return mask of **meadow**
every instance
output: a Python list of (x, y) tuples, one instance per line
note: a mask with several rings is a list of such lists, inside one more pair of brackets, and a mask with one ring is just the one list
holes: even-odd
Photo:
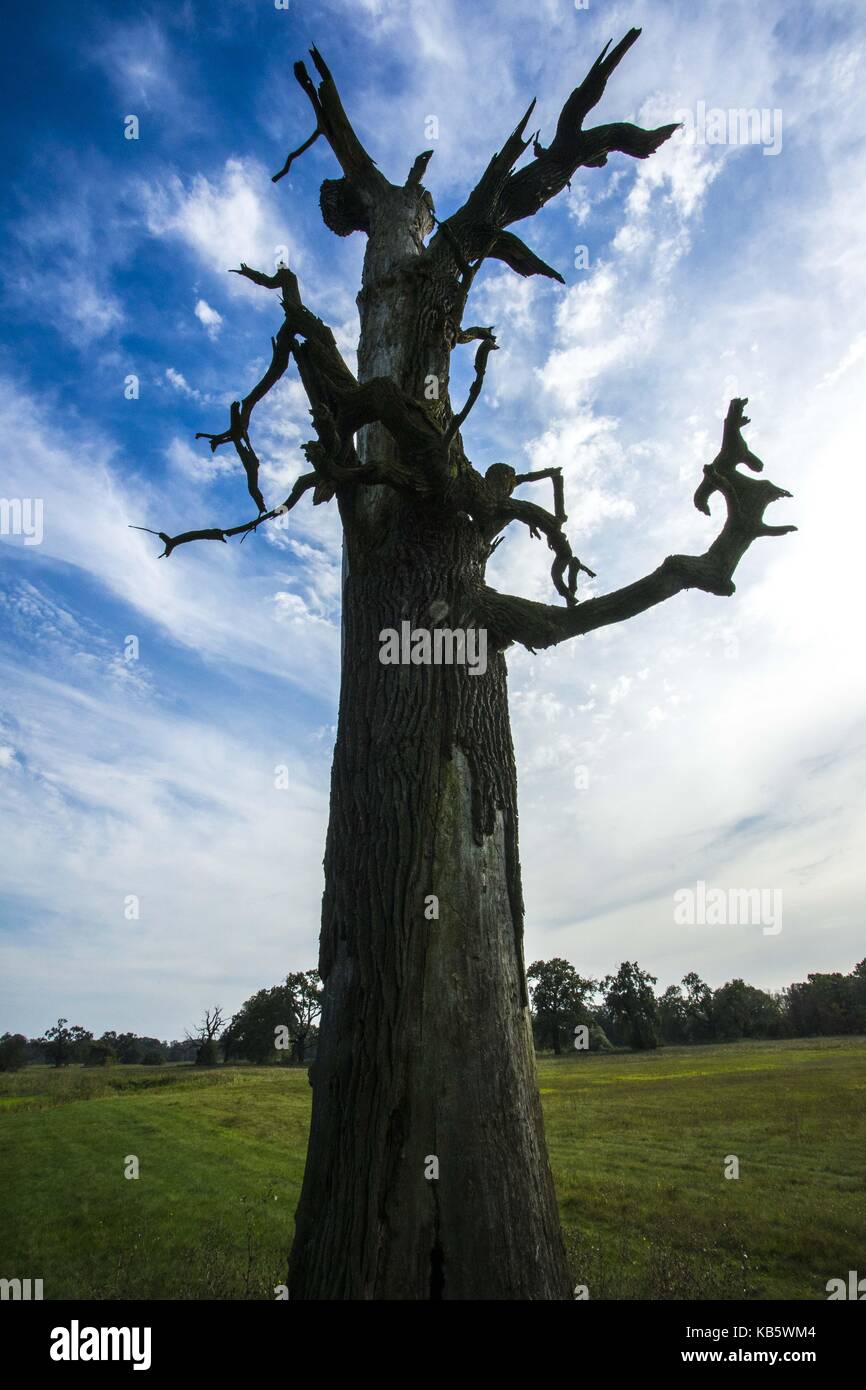
[[(841, 1037), (663, 1049), (651, 1054), (568, 1055), (539, 1058), (539, 1080), (548, 1141), (575, 1284), (584, 1284), (592, 1299), (826, 1299), (826, 1281), (866, 1267), (866, 1037)], [(0, 1076), (0, 1277), (43, 1278), (45, 1299), (271, 1299), (283, 1281), (303, 1169), (311, 1096), (304, 1069), (221, 1067), (213, 1070), (178, 1067), (34, 1068)], [(131, 1155), (139, 1161), (138, 1179), (123, 1177)], [(739, 1178), (724, 1177), (732, 1155), (739, 1161)]]

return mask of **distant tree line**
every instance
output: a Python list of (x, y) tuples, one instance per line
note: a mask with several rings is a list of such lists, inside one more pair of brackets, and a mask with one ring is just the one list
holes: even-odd
[(777, 992), (764, 991), (737, 977), (714, 990), (693, 971), (685, 975), (680, 983), (656, 994), (657, 978), (642, 969), (636, 961), (624, 961), (615, 974), (596, 980), (581, 976), (567, 959), (532, 962), (527, 972), (532, 1002), (532, 1019), (536, 1047), (552, 1049), (556, 1055), (573, 1046), (576, 1028), (585, 1027), (589, 1050), (603, 1050), (617, 1046), (647, 1050), (661, 1045), (866, 1033), (866, 958), (849, 973), (809, 974), (806, 980)]
[(73, 1064), (100, 1066), (112, 1064), (160, 1065), (169, 1062), (190, 1062), (195, 1060), (197, 1044), (188, 1040), (161, 1041), (157, 1038), (137, 1035), (131, 1032), (120, 1033), (107, 1031), (97, 1038), (88, 1030), (79, 1025), (70, 1026), (67, 1019), (61, 1017), (42, 1037), (29, 1039), (20, 1034), (4, 1033), (0, 1038), (0, 1071), (14, 1071), (29, 1063), (48, 1063), (57, 1067)]
[[(583, 976), (564, 958), (532, 962), (527, 972), (532, 1004), (532, 1024), (536, 1047), (559, 1053), (572, 1048), (577, 1027), (586, 1026), (589, 1051), (625, 1047), (646, 1051), (662, 1045), (866, 1033), (866, 958), (849, 973), (815, 973), (779, 992), (768, 992), (735, 978), (714, 990), (693, 971), (657, 995), (657, 980), (634, 961), (624, 961), (616, 973), (597, 980)], [(220, 1008), (208, 1009), (201, 1023), (182, 1040), (165, 1041), (132, 1033), (105, 1032), (98, 1038), (62, 1017), (38, 1039), (6, 1032), (0, 1038), (0, 1071), (15, 1071), (28, 1064), (104, 1066), (115, 1064), (159, 1065), (180, 1062), (216, 1067), (221, 1061), (305, 1066), (315, 1055), (323, 989), (317, 970), (291, 973), (282, 984), (255, 992), (226, 1025)]]
[(317, 1021), (321, 1011), (321, 983), (317, 970), (291, 973), (281, 985), (254, 993), (226, 1025), (220, 1007), (206, 1010), (204, 1018), (183, 1040), (164, 1041), (151, 1037), (107, 1031), (97, 1038), (88, 1030), (62, 1017), (39, 1038), (28, 1039), (23, 1035), (6, 1032), (0, 1038), (0, 1071), (15, 1071), (30, 1063), (50, 1064), (58, 1068), (74, 1064), (96, 1067), (123, 1064), (158, 1066), (167, 1063), (186, 1062), (205, 1067), (216, 1066), (222, 1061), (303, 1065), (313, 1057), (318, 1033)]

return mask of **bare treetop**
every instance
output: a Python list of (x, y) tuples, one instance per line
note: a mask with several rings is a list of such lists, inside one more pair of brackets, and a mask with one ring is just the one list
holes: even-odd
[[(565, 282), (507, 227), (534, 214), (566, 187), (579, 168), (601, 168), (613, 152), (646, 159), (679, 128), (673, 123), (650, 130), (622, 122), (584, 128), (585, 119), (601, 99), (610, 76), (642, 32), (633, 27), (615, 47), (606, 46), (564, 104), (550, 143), (543, 145), (540, 132), (528, 133), (535, 100), (491, 161), (461, 207), (442, 222), (437, 219), (431, 197), (421, 183), (432, 151), (417, 155), (404, 185), (391, 184), (361, 143), (343, 107), (334, 79), (317, 48), (310, 49), (318, 86), (302, 61), (293, 70), (313, 109), (315, 129), (272, 178), (282, 180), (298, 157), (321, 137), (330, 147), (343, 174), (322, 184), (321, 203), (325, 223), (339, 236), (363, 230), (372, 246), (402, 217), (413, 245), (400, 273), (424, 278), (441, 313), (431, 332), (448, 351), (459, 344), (477, 340), (474, 379), (463, 407), (454, 413), (446, 396), (431, 403), (389, 376), (374, 376), (360, 384), (339, 352), (331, 329), (303, 303), (295, 274), (285, 265), (270, 274), (242, 265), (236, 272), (263, 288), (279, 290), (284, 320), (272, 342), (272, 359), (264, 375), (243, 400), (232, 404), (228, 429), (204, 435), (212, 450), (233, 443), (258, 515), (239, 525), (192, 530), (173, 536), (158, 531), (166, 557), (186, 542), (205, 539), (226, 542), (288, 512), (311, 490), (314, 505), (369, 487), (386, 488), (410, 504), (433, 508), (442, 518), (468, 516), (492, 553), (512, 521), (526, 525), (533, 537), (544, 536), (553, 554), (552, 583), (566, 607), (544, 604), (497, 592), (478, 579), (470, 599), (475, 613), (501, 647), (516, 641), (534, 650), (627, 618), (692, 587), (723, 596), (734, 592), (733, 572), (753, 539), (794, 531), (794, 526), (767, 526), (762, 519), (768, 503), (791, 494), (765, 480), (753, 480), (738, 470), (740, 462), (757, 471), (763, 468), (743, 440), (745, 398), (731, 401), (724, 427), (722, 446), (695, 495), (695, 506), (708, 515), (711, 494), (721, 492), (728, 512), (723, 529), (703, 555), (669, 555), (654, 572), (612, 593), (577, 602), (578, 573), (594, 574), (575, 555), (563, 528), (567, 519), (560, 467), (522, 474), (501, 461), (479, 473), (465, 454), (461, 432), (480, 393), (496, 339), (492, 326), (463, 326), (463, 311), (475, 275), (486, 259), (498, 259), (522, 276), (539, 275)], [(259, 461), (248, 435), (253, 408), (282, 377), (293, 359), (307, 395), (316, 436), (302, 447), (311, 471), (301, 474), (283, 503), (267, 508), (258, 483)], [(385, 428), (390, 447), (362, 460), (357, 447), (357, 431), (375, 423)], [(554, 496), (553, 510), (511, 496), (518, 485), (550, 479)], [(531, 145), (532, 159), (516, 167)]]

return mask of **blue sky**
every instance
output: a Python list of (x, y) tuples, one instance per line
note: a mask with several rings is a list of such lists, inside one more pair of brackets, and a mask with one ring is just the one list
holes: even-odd
[[(243, 0), (95, 4), (21, 6), (7, 19), (0, 393), (4, 454), (0, 496), (43, 502), (42, 543), (0, 534), (1, 1027), (39, 1034), (60, 1013), (97, 1031), (112, 1027), (176, 1037), (216, 1001), (230, 1012), (254, 990), (315, 962), (339, 653), (339, 528), (334, 508), (301, 506), (284, 526), (230, 547), (199, 545), (157, 562), (158, 542), (130, 524), (173, 530), (248, 520), (249, 502), (234, 456), (194, 440), (195, 430), (218, 431), (266, 362), (279, 315), (270, 296), (226, 272), (241, 261), (267, 269), (284, 253), (351, 362), (363, 238), (336, 239), (320, 223), (317, 188), (336, 168), (321, 141), (275, 186), (269, 177), (312, 127), (291, 67), (313, 41), (323, 50), (360, 134), (388, 176), (401, 182), (420, 149), (435, 148), (427, 179), (440, 217), (454, 209), (535, 94), (543, 137), (603, 43), (637, 24), (645, 31), (612, 80), (597, 117), (655, 125), (705, 107), (781, 111), (781, 150), (679, 137), (643, 165), (615, 155), (604, 170), (589, 170), (522, 232), (566, 276), (565, 288), (490, 265), (476, 281), (468, 319), (496, 323), (500, 344), (465, 440), (475, 464), (563, 465), (572, 541), (605, 590), (644, 574), (674, 550), (704, 550), (717, 528), (690, 505), (731, 395), (750, 397), (750, 440), (774, 481), (794, 492), (773, 519), (798, 523), (798, 534), (752, 547), (730, 601), (696, 594), (547, 654), (508, 657), (519, 768), (528, 958), (562, 954), (595, 976), (636, 957), (666, 985), (694, 967), (715, 986), (736, 975), (776, 988), (814, 969), (848, 969), (863, 956), (864, 673), (860, 592), (866, 328), (863, 9), (850, 3), (595, 3), (443, 3)], [(303, 394), (291, 373), (253, 417), (267, 500), (281, 501), (302, 466), (299, 444), (311, 434)], [(784, 928), (676, 926), (672, 894), (702, 878), (713, 886), (783, 890)], [(496, 586), (552, 601), (544, 547), (510, 534), (490, 569)], [(455, 399), (467, 380), (468, 355), (456, 365)], [(126, 116), (138, 116), (139, 139), (124, 139)], [(275, 768), (289, 766), (289, 790), (275, 787)], [(130, 373), (140, 380), (138, 400), (123, 394)]]

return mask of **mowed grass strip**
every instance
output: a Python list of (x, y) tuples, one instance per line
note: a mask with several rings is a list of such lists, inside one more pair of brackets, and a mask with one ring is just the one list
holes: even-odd
[[(274, 1298), (274, 1286), (285, 1281), (294, 1212), (300, 1190), (309, 1121), (310, 1090), (305, 1070), (228, 1068), (202, 1073), (190, 1068), (118, 1068), (102, 1073), (32, 1069), (2, 1081), (29, 1082), (28, 1090), (44, 1092), (38, 1099), (0, 1116), (0, 1166), (5, 1177), (0, 1218), (0, 1273), (11, 1278), (21, 1269), (43, 1279), (45, 1298)], [(138, 1158), (140, 1177), (126, 1179), (124, 1172), (129, 1155)]]
[[(866, 1270), (866, 1038), (837, 1038), (666, 1049), (650, 1054), (541, 1057), (539, 1077), (548, 1141), (576, 1285), (586, 1284), (590, 1298), (825, 1298), (827, 1279)], [(117, 1067), (99, 1070), (34, 1068), (0, 1079), (0, 1276), (43, 1278), (46, 1298), (272, 1298), (285, 1273), (306, 1149), (311, 1093), (304, 1070), (259, 1068)], [(739, 1158), (740, 1179), (724, 1179), (727, 1156)], [(128, 1154), (139, 1159), (140, 1178), (123, 1178)]]

